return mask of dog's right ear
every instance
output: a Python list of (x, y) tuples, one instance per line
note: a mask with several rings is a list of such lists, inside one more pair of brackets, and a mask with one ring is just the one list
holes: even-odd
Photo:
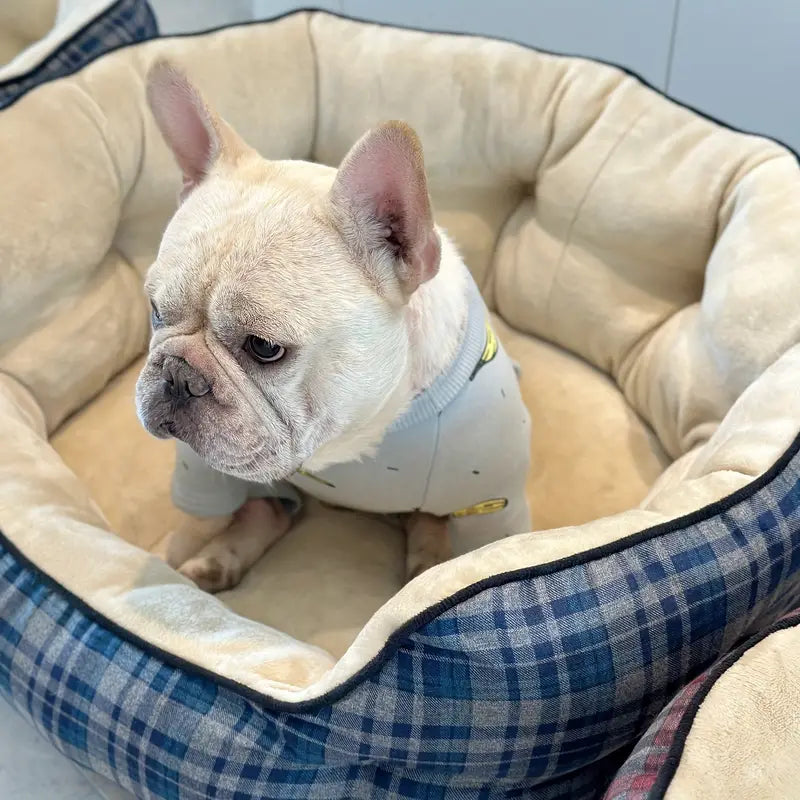
[(223, 158), (234, 159), (248, 147), (227, 123), (223, 120), (207, 105), (199, 92), (189, 81), (183, 73), (167, 61), (158, 61), (150, 69), (147, 78), (147, 100), (163, 137), (172, 151), (183, 174), (183, 188), (180, 195), (181, 201), (206, 177), (216, 162)]

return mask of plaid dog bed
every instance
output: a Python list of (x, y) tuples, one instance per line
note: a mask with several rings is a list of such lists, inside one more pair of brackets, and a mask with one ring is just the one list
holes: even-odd
[(151, 38), (158, 34), (157, 22), (151, 8), (146, 0), (117, 0), (98, 15), (91, 19), (70, 38), (53, 51), (47, 54), (43, 60), (24, 74), (0, 82), (0, 109), (8, 106), (31, 89), (41, 84), (75, 72), (99, 56), (125, 45)]
[(375, 660), (352, 679), (320, 699), (300, 704), (279, 702), (183, 664), (112, 625), (50, 581), (5, 541), (0, 556), (0, 690), (66, 755), (148, 798), (356, 798), (534, 797), (543, 799), (599, 797), (625, 752), (689, 677), (703, 670), (750, 630), (763, 628), (795, 605), (800, 595), (800, 438), (770, 471), (741, 492), (688, 517), (559, 562), (491, 579), (466, 589), (398, 630)]
[(711, 668), (700, 675), (681, 691), (677, 697), (661, 712), (637, 745), (623, 767), (617, 774), (605, 795), (603, 800), (658, 800), (664, 797), (674, 777), (699, 708), (719, 679), (750, 650), (775, 633), (800, 625), (800, 610), (795, 610), (727, 655)]

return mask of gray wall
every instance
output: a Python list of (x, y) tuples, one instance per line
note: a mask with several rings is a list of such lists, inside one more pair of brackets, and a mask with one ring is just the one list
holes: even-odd
[[(800, 151), (800, 92), (795, 91), (795, 78), (800, 72), (800, 2), (796, 0), (326, 0), (316, 3), (309, 4), (372, 20), (439, 30), (449, 30), (505, 37), (548, 50), (603, 59), (626, 66), (672, 96), (737, 127), (777, 137)], [(151, 0), (165, 32), (196, 29), (246, 19), (271, 17), (304, 4), (285, 0)]]
[(667, 91), (674, 97), (743, 129), (776, 137), (800, 152), (800, 92), (796, 89), (800, 72), (800, 3), (795, 0), (679, 0), (674, 46)]

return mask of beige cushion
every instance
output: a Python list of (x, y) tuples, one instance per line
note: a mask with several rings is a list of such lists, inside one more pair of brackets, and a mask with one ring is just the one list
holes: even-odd
[(11, 61), (30, 45), (39, 40), (51, 29), (55, 21), (58, 4), (58, 0), (4, 0), (0, 5), (0, 66)]
[[(489, 575), (561, 558), (617, 539), (720, 498), (766, 470), (789, 444), (799, 426), (800, 317), (790, 299), (799, 296), (800, 171), (792, 155), (769, 141), (732, 133), (673, 104), (614, 68), (480, 39), (407, 32), (303, 12), (281, 20), (194, 37), (158, 40), (113, 52), (71, 77), (39, 87), (0, 115), (0, 148), (10, 153), (0, 193), (0, 333), (0, 527), (27, 557), (104, 615), (167, 651), (277, 697), (302, 699), (318, 695), (365, 665), (397, 627), (438, 600)], [(365, 128), (384, 117), (406, 118), (422, 135), (438, 220), (452, 233), (497, 315), (500, 336), (523, 367), (523, 390), (535, 427), (529, 488), (536, 528), (440, 566), (401, 589), (402, 540), (381, 522), (318, 509), (268, 554), (238, 589), (217, 598), (204, 595), (153, 555), (173, 521), (166, 494), (172, 447), (147, 438), (135, 419), (130, 393), (147, 337), (147, 307), (140, 287), (179, 189), (178, 172), (145, 107), (142, 81), (151, 62), (165, 54), (183, 66), (228, 120), (267, 157), (313, 158), (335, 164)]]

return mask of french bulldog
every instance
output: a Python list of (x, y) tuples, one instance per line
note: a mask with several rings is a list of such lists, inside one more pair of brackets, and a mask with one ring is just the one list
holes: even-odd
[(528, 464), (530, 419), (521, 398), (515, 368), (493, 333), (483, 301), (453, 243), (433, 221), (420, 140), (409, 125), (395, 121), (377, 125), (352, 146), (338, 169), (305, 161), (270, 161), (257, 154), (206, 102), (184, 74), (165, 61), (149, 70), (146, 97), (158, 126), (184, 175), (177, 208), (144, 283), (152, 305), (152, 340), (136, 389), (137, 412), (145, 428), (156, 437), (178, 439), (172, 498), (187, 516), (168, 541), (167, 561), (203, 589), (214, 592), (233, 587), (268, 547), (287, 532), (306, 494), (338, 507), (397, 516), (407, 530), (407, 579), (457, 553), (530, 527), (524, 488)]

